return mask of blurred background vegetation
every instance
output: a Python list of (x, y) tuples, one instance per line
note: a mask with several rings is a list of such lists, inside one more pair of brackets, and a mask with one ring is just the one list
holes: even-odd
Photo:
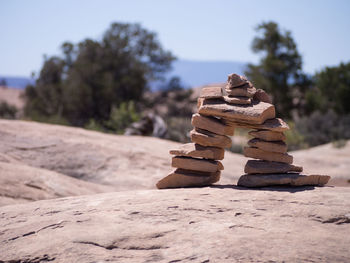
[[(123, 134), (126, 130), (129, 134), (152, 135), (182, 142), (189, 141), (188, 134), (191, 128), (190, 119), (196, 108), (197, 90), (183, 86), (181, 79), (175, 76), (166, 81), (164, 76), (171, 69), (171, 65), (175, 58), (171, 53), (163, 48), (155, 33), (143, 28), (139, 24), (113, 23), (106, 31), (100, 41), (88, 39), (76, 44), (66, 42), (61, 45), (61, 55), (46, 57), (35, 84), (26, 87), (24, 95), (25, 99), (24, 118), (44, 122), (82, 127), (93, 130)], [(303, 60), (290, 31), (283, 30), (274, 22), (264, 22), (256, 27), (256, 36), (252, 42), (252, 50), (260, 56), (260, 63), (247, 65), (246, 75), (256, 87), (266, 90), (271, 96), (277, 111), (277, 115), (287, 120), (291, 128), (287, 135), (289, 150), (294, 150), (331, 142), (338, 147), (344, 145), (343, 141), (350, 138), (350, 63), (342, 63), (335, 67), (327, 67), (311, 76), (302, 71)], [(5, 103), (0, 103), (0, 116), (4, 118), (16, 118), (17, 109)], [(161, 80), (162, 86), (157, 90), (151, 90), (151, 83)], [(233, 145), (231, 151), (241, 152), (241, 146), (239, 142)], [(238, 130), (236, 134), (246, 136), (246, 131)]]

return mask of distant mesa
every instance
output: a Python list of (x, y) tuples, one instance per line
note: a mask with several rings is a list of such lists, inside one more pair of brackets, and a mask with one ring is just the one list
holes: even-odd
[[(24, 89), (26, 86), (31, 84), (32, 86), (35, 82), (35, 80), (34, 78), (26, 77), (12, 77), (8, 76), (0, 75), (0, 83), (3, 79), (6, 83), (7, 88), (8, 87), (20, 89)], [(1, 83), (0, 85), (1, 87)]]

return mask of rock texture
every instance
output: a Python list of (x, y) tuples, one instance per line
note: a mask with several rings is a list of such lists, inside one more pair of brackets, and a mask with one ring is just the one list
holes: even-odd
[(223, 96), (222, 88), (221, 87), (217, 87), (213, 86), (214, 87), (206, 87), (202, 89), (200, 94), (200, 98), (213, 99), (218, 98), (222, 98)]
[[(171, 172), (171, 159), (169, 155), (169, 149), (178, 149), (181, 144), (171, 141), (148, 137), (111, 135), (77, 128), (24, 121), (6, 120), (0, 120), (0, 161), (9, 165), (7, 169), (0, 169), (0, 178), (18, 177), (16, 181), (24, 185), (20, 189), (33, 189), (26, 192), (25, 200), (18, 192), (17, 183), (4, 179), (0, 184), (7, 191), (1, 193), (1, 205), (25, 202), (40, 199), (45, 199), (48, 195), (41, 190), (26, 186), (23, 183), (30, 181), (34, 174), (44, 178), (49, 177), (51, 170), (59, 177), (65, 176), (74, 177), (82, 181), (88, 181), (97, 185), (108, 185), (114, 191), (120, 191), (142, 189), (155, 189), (156, 182)], [(331, 143), (309, 149), (292, 152), (295, 164), (303, 166), (306, 174), (325, 174), (325, 170), (332, 178), (327, 185), (350, 186), (350, 173), (350, 142), (344, 148), (335, 148)], [(238, 179), (242, 174), (247, 159), (242, 155), (226, 151), (222, 163), (226, 169), (221, 172), (220, 184), (225, 185), (237, 184)], [(19, 173), (16, 167), (20, 165), (28, 166), (27, 173)], [(56, 184), (49, 188), (38, 183), (39, 187), (50, 190), (56, 190)], [(234, 139), (240, 138), (245, 143), (245, 138), (235, 135)], [(10, 192), (15, 193), (8, 197), (4, 196)], [(33, 172), (29, 172), (29, 167), (33, 168)], [(57, 196), (49, 194), (49, 198)], [(70, 191), (65, 192), (70, 195)]]
[(251, 99), (247, 97), (234, 97), (224, 96), (225, 103), (226, 102), (232, 104), (244, 105), (248, 105), (251, 104)]
[(254, 100), (262, 101), (268, 103), (273, 104), (271, 97), (263, 90), (261, 89), (257, 89), (253, 97)]
[(233, 136), (234, 134), (234, 128), (226, 125), (220, 120), (214, 117), (210, 117), (199, 115), (201, 114), (195, 113), (197, 114), (193, 114), (191, 121), (192, 126), (195, 127), (202, 129), (221, 135), (228, 135)]
[(238, 181), (238, 186), (251, 187), (261, 187), (277, 185), (304, 186), (302, 185), (318, 186), (322, 186), (328, 183), (330, 176), (322, 175), (304, 175), (293, 173), (288, 173), (284, 174), (273, 174), (251, 175), (243, 175)]
[(45, 199), (50, 199), (69, 196), (84, 195), (113, 191), (113, 187), (79, 180), (53, 171), (49, 171), (44, 169), (36, 168), (21, 164), (15, 164), (0, 162), (0, 206), (11, 204), (22, 203)]
[(258, 131), (250, 131), (249, 134), (250, 135), (256, 138), (258, 138), (267, 141), (284, 141), (286, 140), (286, 136), (281, 132), (277, 132), (265, 130), (260, 130)]
[(256, 92), (256, 88), (252, 85), (250, 84), (246, 84), (237, 88), (229, 89), (227, 89), (225, 90), (227, 94), (227, 95), (234, 96), (242, 96), (252, 98)]
[(286, 153), (287, 151), (287, 145), (285, 142), (281, 141), (266, 141), (256, 138), (254, 138), (250, 140), (249, 139), (248, 144), (249, 146), (258, 148), (262, 150), (280, 153)]
[(176, 156), (172, 158), (172, 166), (178, 168), (195, 171), (206, 172), (214, 172), (225, 169), (223, 167), (223, 166), (220, 161), (209, 160), (205, 159), (201, 159), (186, 157), (184, 157)]
[(108, 134), (77, 128), (39, 123), (26, 121), (0, 120), (0, 161), (15, 165), (22, 164), (50, 171), (54, 171), (60, 174), (95, 183), (112, 186), (114, 191), (141, 189), (152, 189), (156, 180), (169, 173), (170, 161), (169, 156), (169, 149), (178, 147), (179, 143), (151, 137), (135, 136), (125, 136)]
[(191, 187), (195, 187), (208, 186), (219, 181), (220, 177), (220, 171), (216, 171), (211, 173), (208, 173), (197, 171), (181, 169), (177, 169), (172, 172), (167, 176), (159, 181), (156, 185), (158, 189), (173, 188)]
[(293, 162), (293, 156), (290, 155), (286, 153), (269, 152), (261, 150), (262, 149), (251, 147), (244, 147), (244, 155), (247, 157), (269, 161), (285, 163), (290, 164), (294, 163)]
[(23, 205), (0, 207), (0, 261), (7, 262), (171, 262), (350, 262), (349, 250), (350, 238), (349, 232), (350, 214), (350, 192), (348, 188), (336, 187), (315, 188), (311, 187), (294, 188), (270, 188), (259, 190), (251, 190), (228, 186), (207, 188), (191, 189), (127, 191), (122, 192), (65, 198), (34, 202)]
[(224, 157), (224, 149), (222, 148), (203, 146), (198, 144), (192, 143), (188, 143), (182, 145), (177, 148), (179, 149), (170, 150), (170, 154), (178, 156), (183, 156), (208, 159), (218, 160), (222, 160)]
[(266, 120), (275, 118), (275, 107), (271, 104), (263, 102), (256, 102), (249, 105), (235, 105), (227, 103), (224, 103), (220, 100), (211, 100), (205, 99), (199, 109), (199, 113), (205, 115), (215, 116), (229, 119), (234, 120), (246, 122), (252, 124), (263, 124)]
[(248, 174), (268, 174), (294, 172), (299, 173), (303, 171), (303, 169), (301, 166), (297, 166), (290, 164), (285, 163), (268, 161), (258, 160), (248, 160), (245, 166), (244, 172)]
[(190, 132), (191, 140), (196, 143), (205, 146), (210, 146), (222, 148), (228, 148), (231, 146), (232, 142), (230, 138), (224, 135), (220, 135), (207, 131), (200, 129), (195, 129)]

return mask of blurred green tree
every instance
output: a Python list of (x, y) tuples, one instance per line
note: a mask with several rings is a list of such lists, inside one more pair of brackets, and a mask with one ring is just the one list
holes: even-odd
[(327, 67), (321, 71), (317, 73), (314, 77), (315, 86), (307, 92), (306, 97), (306, 102), (307, 112), (311, 113), (317, 110), (319, 110), (324, 113), (331, 109), (335, 111), (338, 115), (350, 114), (350, 63), (346, 64), (342, 63), (338, 66), (334, 67)]
[(301, 105), (304, 100), (303, 96), (308, 87), (311, 85), (311, 79), (302, 72), (302, 58), (292, 37), (291, 32), (287, 31), (282, 31), (275, 22), (264, 22), (256, 28), (258, 35), (253, 39), (252, 48), (253, 52), (263, 54), (261, 60), (257, 65), (249, 64), (246, 74), (258, 88), (266, 90), (272, 97), (278, 113), (283, 117), (291, 118), (292, 110), (301, 110)]
[(15, 106), (11, 105), (4, 101), (0, 101), (0, 118), (9, 119), (14, 119), (16, 118), (16, 114), (18, 110), (17, 109)]
[(26, 102), (25, 113), (30, 117), (41, 116), (47, 117), (56, 115), (65, 119), (72, 125), (83, 126), (94, 120), (101, 125), (111, 118), (112, 109), (119, 108), (122, 103), (132, 101), (137, 102), (141, 100), (144, 92), (149, 88), (147, 83), (162, 78), (164, 72), (169, 70), (174, 57), (169, 51), (165, 51), (157, 39), (155, 33), (148, 31), (137, 24), (113, 23), (103, 36), (102, 40), (98, 41), (87, 39), (75, 45), (66, 41), (62, 46), (63, 57), (53, 57), (46, 59), (35, 85), (27, 87), (25, 91)]

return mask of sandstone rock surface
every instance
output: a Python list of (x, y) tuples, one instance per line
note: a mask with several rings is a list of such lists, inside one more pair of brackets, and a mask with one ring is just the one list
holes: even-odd
[(228, 75), (228, 79), (227, 81), (230, 88), (233, 88), (244, 85), (244, 84), (249, 83), (248, 79), (244, 76), (239, 75), (234, 73)]
[(249, 134), (250, 135), (256, 138), (258, 138), (267, 141), (284, 141), (286, 140), (286, 136), (281, 132), (277, 132), (266, 130), (258, 130), (256, 131), (250, 131)]
[(289, 130), (289, 128), (288, 124), (283, 121), (282, 119), (278, 118), (274, 118), (266, 120), (264, 123), (260, 124), (255, 124), (243, 121), (239, 122), (236, 121), (228, 118), (224, 118), (223, 120), (227, 125), (235, 127), (240, 127), (252, 129), (262, 130), (266, 130), (278, 132), (283, 132)]
[(21, 205), (0, 207), (0, 261), (10, 262), (123, 262), (272, 262), (350, 262), (349, 250), (350, 196), (349, 188), (339, 187), (317, 187), (287, 188), (277, 187), (254, 190), (228, 186), (217, 187), (213, 186), (199, 189), (149, 190), (128, 191), (39, 201)]
[[(47, 172), (53, 171), (59, 176), (75, 177), (81, 180), (100, 185), (109, 185), (113, 191), (120, 191), (142, 189), (154, 189), (157, 181), (169, 174), (171, 163), (168, 150), (177, 148), (182, 144), (156, 138), (136, 136), (123, 136), (101, 133), (77, 128), (26, 121), (0, 120), (0, 161), (10, 165), (9, 169), (1, 170), (3, 178), (14, 175), (19, 176), (17, 181), (23, 183), (31, 180), (32, 173), (22, 174), (18, 172), (17, 165), (24, 165), (34, 168), (36, 174), (45, 177)], [(305, 150), (291, 152), (294, 158), (294, 163), (305, 167), (304, 172), (310, 174), (321, 174), (326, 173), (332, 177), (327, 185), (349, 186), (350, 154), (350, 142), (344, 148), (335, 148), (331, 143)], [(243, 170), (247, 160), (243, 155), (225, 151), (225, 158), (222, 162), (225, 168), (221, 174), (220, 185), (226, 185), (236, 184), (238, 179), (244, 172)], [(21, 198), (16, 189), (9, 190), (17, 185), (7, 180), (0, 183), (8, 190), (18, 194), (8, 198), (2, 196), (1, 205), (28, 202), (38, 199), (46, 198), (47, 194), (39, 194), (40, 188), (37, 193), (31, 191), (27, 191), (26, 199)], [(246, 139), (234, 135), (234, 139), (242, 139), (245, 143)]]
[(172, 172), (167, 176), (161, 179), (156, 185), (158, 189), (174, 188), (185, 187), (201, 187), (210, 185), (219, 181), (220, 177), (220, 170), (212, 173), (203, 173), (196, 171), (187, 170), (181, 169), (177, 169)]
[(289, 164), (292, 164), (293, 162), (293, 156), (290, 155), (286, 153), (282, 153), (270, 152), (264, 151), (258, 148), (250, 147), (244, 147), (244, 149), (243, 151), (245, 156), (248, 157), (256, 159), (259, 159), (268, 161), (281, 162)]
[(222, 88), (221, 87), (217, 87), (213, 86), (211, 87), (204, 87), (201, 91), (200, 96), (201, 98), (210, 99), (222, 98), (223, 96)]
[(245, 105), (251, 104), (251, 99), (248, 97), (236, 97), (224, 96), (224, 101), (230, 104)]
[(261, 89), (257, 89), (255, 93), (254, 94), (253, 99), (256, 100), (268, 103), (273, 104), (271, 97), (263, 90)]
[(179, 143), (152, 137), (138, 136), (127, 136), (107, 134), (78, 128), (25, 121), (0, 120), (0, 161), (13, 164), (14, 168), (18, 163), (45, 170), (54, 171), (60, 174), (99, 184), (108, 185), (115, 191), (141, 189), (153, 189), (155, 182), (168, 173), (171, 161), (169, 157), (169, 149), (176, 148)]
[(220, 117), (233, 121), (242, 121), (251, 124), (263, 124), (266, 120), (275, 118), (275, 107), (271, 104), (263, 102), (256, 102), (249, 105), (234, 105), (226, 103), (220, 100), (209, 100), (205, 99), (199, 109), (199, 113), (204, 115), (208, 115)]
[(227, 148), (231, 147), (232, 142), (230, 138), (224, 135), (220, 135), (212, 133), (211, 132), (200, 129), (195, 129), (190, 132), (191, 140), (196, 143), (205, 146), (210, 146), (222, 148)]
[(204, 116), (197, 113), (192, 115), (191, 123), (193, 127), (199, 128), (202, 129), (221, 135), (226, 135), (233, 136), (234, 134), (234, 128), (226, 125), (220, 120), (216, 118), (212, 117)]
[(279, 173), (296, 172), (298, 173), (303, 171), (303, 167), (297, 166), (290, 164), (278, 162), (265, 161), (259, 160), (248, 160), (248, 161), (245, 166), (244, 171), (245, 173), (250, 174), (258, 174)]
[(224, 159), (224, 148), (212, 147), (207, 146), (205, 147), (201, 145), (193, 143), (188, 143), (179, 146), (178, 149), (172, 150), (170, 150), (170, 154), (178, 156), (183, 156), (199, 158), (211, 159), (216, 160), (220, 160)]
[(237, 185), (247, 187), (262, 187), (274, 185), (281, 185), (302, 186), (308, 185), (313, 186), (321, 186), (327, 184), (331, 176), (321, 175), (302, 175), (294, 173), (287, 173), (285, 174), (274, 174), (252, 175), (243, 175), (238, 181)]
[(84, 195), (113, 191), (113, 187), (84, 181), (55, 172), (18, 163), (14, 165), (9, 163), (0, 162), (0, 206), (19, 203), (23, 203), (45, 199), (50, 199), (69, 196)]
[(287, 145), (285, 142), (281, 141), (275, 141), (271, 142), (262, 140), (257, 138), (254, 138), (248, 141), (248, 143), (249, 146), (255, 147), (265, 151), (268, 151), (280, 153), (286, 153), (287, 151)]
[(242, 96), (252, 98), (256, 92), (256, 88), (250, 83), (239, 87), (231, 89), (227, 88), (225, 90), (227, 94), (227, 95), (234, 96)]
[(187, 157), (181, 157), (177, 156), (172, 158), (172, 166), (178, 168), (195, 171), (206, 172), (215, 172), (221, 170), (225, 169), (220, 161), (216, 161), (204, 159), (199, 159)]

